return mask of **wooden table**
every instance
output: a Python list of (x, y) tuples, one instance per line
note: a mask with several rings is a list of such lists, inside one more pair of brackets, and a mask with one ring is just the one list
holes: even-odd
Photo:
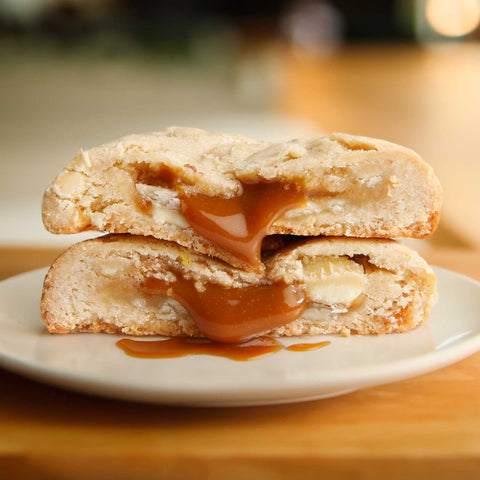
[(280, 54), (282, 79), (277, 108), (284, 113), (308, 119), (327, 132), (339, 131), (385, 139), (407, 146), (415, 150), (432, 165), (444, 191), (441, 228), (433, 235), (432, 240), (444, 243), (447, 238), (452, 246), (461, 242), (480, 249), (480, 224), (479, 220), (480, 190), (476, 187), (480, 182), (480, 142), (476, 141), (480, 123), (480, 42), (471, 42), (443, 48), (428, 48), (404, 44), (362, 44), (350, 45), (328, 55), (317, 55), (296, 49), (282, 49)]
[[(480, 478), (480, 353), (456, 364), (433, 373), (399, 383), (367, 389), (337, 398), (291, 405), (250, 408), (214, 409), (179, 408), (136, 404), (91, 397), (43, 385), (0, 369), (0, 479), (158, 479), (162, 478), (185, 479), (315, 479), (321, 477), (339, 479), (422, 479)], [(2, 248), (0, 252), (0, 277), (48, 264), (57, 252), (50, 250), (27, 250)], [(480, 252), (453, 250), (436, 250), (425, 256), (434, 263), (480, 279)]]

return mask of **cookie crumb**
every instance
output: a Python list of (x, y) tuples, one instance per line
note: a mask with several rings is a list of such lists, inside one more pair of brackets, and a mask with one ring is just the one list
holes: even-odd
[(349, 337), (350, 335), (350, 330), (346, 327), (345, 326), (341, 328), (340, 333), (343, 337)]

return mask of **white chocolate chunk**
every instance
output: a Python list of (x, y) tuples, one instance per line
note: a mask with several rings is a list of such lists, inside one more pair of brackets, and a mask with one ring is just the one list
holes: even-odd
[(179, 211), (173, 210), (167, 208), (159, 207), (154, 207), (152, 215), (153, 219), (156, 224), (172, 224), (177, 226), (181, 228), (188, 228), (189, 224), (183, 215)]
[(316, 321), (326, 321), (329, 319), (330, 311), (328, 308), (307, 308), (303, 314), (302, 317), (307, 320)]
[(58, 176), (54, 185), (55, 192), (60, 198), (64, 198), (66, 199), (80, 196), (85, 192), (86, 188), (85, 176), (81, 173), (66, 170)]
[(155, 206), (173, 209), (180, 209), (180, 202), (175, 191), (166, 188), (138, 183), (136, 187), (137, 192), (141, 195), (143, 199)]
[(114, 277), (120, 272), (124, 270), (125, 266), (125, 260), (118, 258), (110, 258), (102, 261), (100, 266), (100, 270), (101, 274), (110, 277)]
[(304, 257), (303, 262), (304, 272), (307, 280), (306, 285), (306, 294), (312, 302), (328, 305), (337, 304), (348, 306), (361, 294), (366, 284), (367, 277), (364, 272), (363, 266), (345, 257), (316, 257), (318, 258)]

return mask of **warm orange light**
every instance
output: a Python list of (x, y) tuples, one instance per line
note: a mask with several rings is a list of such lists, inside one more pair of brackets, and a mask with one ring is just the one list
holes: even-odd
[(480, 0), (428, 0), (426, 7), (426, 17), (433, 30), (442, 35), (453, 37), (465, 36), (475, 30), (480, 23)]

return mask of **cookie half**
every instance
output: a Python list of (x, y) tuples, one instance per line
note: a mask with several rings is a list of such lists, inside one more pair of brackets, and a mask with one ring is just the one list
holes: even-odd
[(55, 233), (73, 233), (90, 230), (113, 233), (129, 233), (173, 241), (199, 252), (215, 256), (235, 266), (258, 271), (262, 239), (267, 235), (275, 234), (343, 236), (388, 238), (407, 237), (423, 238), (432, 233), (438, 223), (441, 200), (440, 186), (431, 168), (412, 150), (382, 140), (338, 134), (294, 140), (282, 143), (270, 143), (239, 136), (211, 133), (196, 129), (172, 127), (160, 132), (144, 135), (132, 135), (81, 153), (57, 177), (45, 192), (43, 203), (43, 221), (49, 231)]
[(46, 276), (41, 304), (42, 318), (51, 333), (88, 332), (107, 332), (137, 335), (158, 335), (200, 337), (206, 336), (218, 341), (237, 342), (265, 333), (281, 336), (331, 334), (380, 334), (406, 331), (415, 328), (426, 320), (436, 299), (436, 279), (431, 269), (417, 253), (391, 240), (321, 238), (303, 241), (272, 254), (265, 261), (265, 271), (261, 274), (247, 272), (205, 255), (193, 253), (177, 244), (147, 237), (127, 235), (111, 235), (79, 243), (66, 250), (55, 262)]

